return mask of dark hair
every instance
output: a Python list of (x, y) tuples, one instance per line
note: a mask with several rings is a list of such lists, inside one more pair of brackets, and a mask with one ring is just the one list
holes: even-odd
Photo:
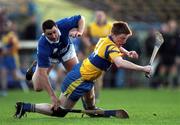
[(52, 29), (53, 26), (56, 26), (56, 23), (52, 20), (49, 19), (47, 20), (42, 23), (42, 28), (44, 32), (46, 29)]
[(123, 34), (132, 35), (132, 32), (129, 27), (127, 23), (122, 21), (118, 21), (118, 22), (113, 23), (113, 27), (112, 28), (111, 33), (115, 35)]

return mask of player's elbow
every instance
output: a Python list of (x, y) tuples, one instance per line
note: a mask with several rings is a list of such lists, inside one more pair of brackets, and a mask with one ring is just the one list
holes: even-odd
[(79, 20), (85, 21), (85, 17), (81, 15), (81, 19)]
[(85, 20), (84, 16), (81, 16), (81, 18), (78, 23), (79, 25), (80, 26), (84, 28), (85, 26)]
[(118, 66), (116, 67), (119, 68), (123, 68), (123, 66), (121, 62), (118, 63), (114, 65)]
[(123, 64), (124, 60), (121, 58), (118, 57), (114, 59), (114, 62), (117, 68), (123, 68)]

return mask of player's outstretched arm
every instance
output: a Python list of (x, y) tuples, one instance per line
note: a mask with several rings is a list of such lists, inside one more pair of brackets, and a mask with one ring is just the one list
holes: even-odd
[(151, 71), (151, 66), (141, 66), (133, 63), (129, 61), (123, 59), (122, 57), (118, 56), (119, 57), (114, 57), (116, 58), (112, 59), (115, 64), (118, 68), (123, 68), (132, 70), (141, 71), (146, 73), (150, 73)]
[(48, 70), (48, 68), (38, 68), (35, 72), (32, 79), (34, 85), (34, 89), (38, 91), (38, 89), (45, 89), (48, 93), (51, 99), (52, 105), (55, 109), (59, 106), (60, 102), (58, 98), (56, 96), (51, 86), (48, 76), (47, 72)]

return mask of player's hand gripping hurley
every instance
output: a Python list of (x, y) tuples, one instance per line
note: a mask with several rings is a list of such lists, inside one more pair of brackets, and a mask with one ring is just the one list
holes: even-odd
[[(156, 40), (155, 45), (153, 51), (153, 52), (150, 59), (149, 64), (150, 65), (152, 66), (153, 63), (156, 55), (157, 55), (157, 53), (161, 45), (163, 44), (164, 40), (164, 39), (162, 35), (159, 31), (156, 31), (155, 34), (155, 42)], [(144, 75), (148, 78), (152, 77), (151, 76), (151, 73), (147, 73)]]

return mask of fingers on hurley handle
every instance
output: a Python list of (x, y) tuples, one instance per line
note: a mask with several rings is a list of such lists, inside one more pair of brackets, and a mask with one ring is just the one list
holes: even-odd
[(147, 78), (151, 78), (151, 74), (149, 73), (145, 73), (145, 77)]

